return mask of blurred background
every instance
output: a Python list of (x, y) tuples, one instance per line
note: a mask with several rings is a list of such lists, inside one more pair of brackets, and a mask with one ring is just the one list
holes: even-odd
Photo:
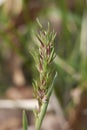
[(33, 106), (28, 102), (24, 105), (23, 102), (15, 102), (18, 100), (22, 101), (30, 100), (34, 101), (33, 98), (33, 92), (32, 83), (33, 79), (37, 74), (34, 61), (30, 53), (31, 49), (35, 47), (35, 38), (34, 33), (37, 32), (38, 28), (36, 21), (36, 18), (38, 18), (43, 26), (46, 27), (49, 21), (51, 26), (57, 34), (55, 41), (55, 50), (57, 55), (54, 61), (54, 65), (53, 66), (58, 73), (58, 78), (55, 83), (54, 92), (51, 99), (50, 106), (51, 106), (47, 113), (44, 121), (42, 127), (43, 130), (87, 130), (87, 1), (85, 0), (0, 0), (0, 130), (22, 130), (22, 111), (24, 107), (27, 108), (27, 113), (29, 128), (29, 130), (33, 130), (34, 121), (34, 117), (32, 111), (33, 107), (28, 110), (27, 105)]

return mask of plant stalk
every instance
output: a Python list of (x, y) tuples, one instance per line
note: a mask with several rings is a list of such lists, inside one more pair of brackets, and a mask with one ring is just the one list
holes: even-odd
[(36, 125), (35, 123), (36, 127), (36, 130), (40, 130), (42, 123), (43, 120), (46, 113), (46, 112), (49, 102), (50, 97), (52, 93), (54, 84), (57, 76), (57, 73), (56, 73), (53, 80), (52, 85), (50, 86), (46, 95), (46, 97), (47, 99), (45, 103), (44, 101), (41, 107), (40, 114), (39, 112), (38, 116), (36, 120)]

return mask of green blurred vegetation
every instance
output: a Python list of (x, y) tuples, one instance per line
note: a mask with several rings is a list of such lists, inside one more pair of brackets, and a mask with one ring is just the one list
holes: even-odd
[[(33, 59), (30, 54), (31, 49), (36, 47), (35, 46), (34, 44), (36, 39), (35, 38), (33, 34), (37, 32), (38, 28), (36, 22), (36, 18), (39, 18), (41, 23), (46, 27), (48, 21), (57, 34), (55, 42), (55, 49), (57, 56), (57, 57), (54, 62), (54, 66), (58, 72), (58, 79), (55, 86), (56, 94), (60, 100), (61, 104), (65, 107), (68, 102), (70, 102), (70, 91), (74, 88), (78, 86), (82, 89), (84, 89), (82, 86), (83, 83), (86, 83), (87, 77), (87, 53), (86, 55), (87, 47), (87, 37), (86, 39), (87, 33), (86, 29), (87, 25), (87, 16), (86, 3), (82, 0), (52, 0), (48, 1), (44, 0), (40, 1), (41, 0), (20, 0), (20, 3), (18, 0), (18, 3), (14, 2), (14, 8), (12, 2), (4, 3), (4, 4), (0, 6), (0, 93), (5, 92), (11, 85), (15, 84), (12, 77), (14, 74), (13, 70), (16, 63), (14, 58), (17, 58), (22, 61), (20, 65), (26, 80), (26, 84), (30, 84), (32, 83), (32, 79), (36, 74), (36, 70), (34, 67), (34, 63)], [(16, 9), (16, 4), (20, 4), (19, 9)]]

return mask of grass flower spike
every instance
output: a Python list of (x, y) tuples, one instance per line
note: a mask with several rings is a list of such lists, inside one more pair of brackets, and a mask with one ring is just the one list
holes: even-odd
[(40, 130), (41, 125), (46, 112), (47, 106), (49, 102), (49, 98), (52, 90), (53, 85), (52, 85), (53, 83), (51, 75), (52, 71), (51, 68), (51, 64), (53, 60), (55, 57), (54, 44), (54, 40), (56, 35), (53, 30), (52, 32), (50, 29), (49, 25), (48, 23), (48, 27), (47, 30), (44, 30), (42, 26), (39, 22), (38, 20), (38, 22), (40, 26), (40, 31), (38, 35), (36, 36), (38, 40), (39, 44), (38, 45), (38, 50), (34, 53), (33, 57), (34, 55), (35, 62), (38, 72), (38, 77), (33, 83), (34, 91), (34, 95), (35, 97), (38, 101), (39, 106), (39, 110), (37, 113), (37, 111), (35, 112), (36, 118), (36, 130)]

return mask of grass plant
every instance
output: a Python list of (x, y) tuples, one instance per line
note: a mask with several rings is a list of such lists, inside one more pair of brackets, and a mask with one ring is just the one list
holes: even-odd
[[(52, 74), (53, 70), (51, 70), (51, 65), (56, 55), (54, 49), (54, 41), (56, 34), (55, 32), (50, 30), (49, 22), (46, 31), (40, 23), (38, 19), (37, 21), (40, 28), (40, 31), (36, 36), (38, 40), (37, 49), (38, 47), (37, 51), (33, 50), (32, 55), (34, 59), (36, 67), (38, 71), (38, 76), (33, 82), (34, 93), (34, 97), (36, 98), (38, 102), (39, 110), (35, 110), (34, 112), (35, 118), (35, 126), (36, 130), (40, 130), (44, 117), (46, 113), (47, 108), (51, 94), (52, 93), (54, 84), (57, 74), (56, 73), (54, 77), (52, 77)], [(23, 126), (24, 130), (27, 130), (27, 124), (25, 113), (23, 113)]]

